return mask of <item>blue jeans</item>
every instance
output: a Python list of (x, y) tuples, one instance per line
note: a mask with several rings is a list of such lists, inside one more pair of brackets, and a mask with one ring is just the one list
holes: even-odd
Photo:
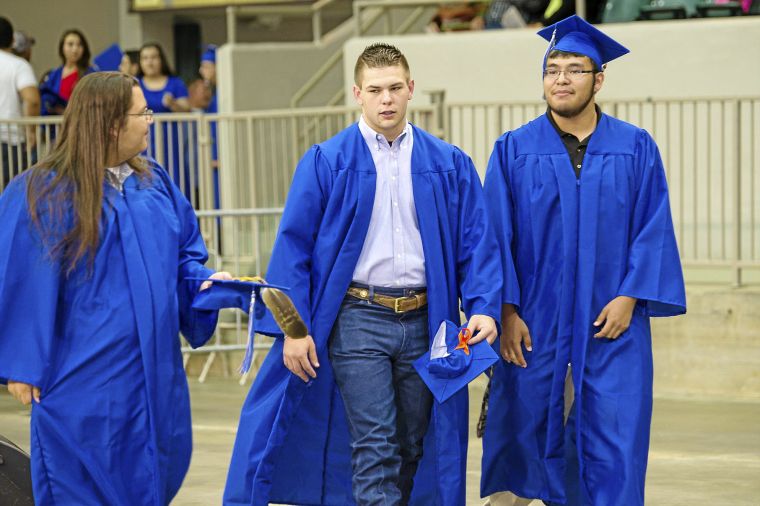
[[(354, 498), (359, 506), (408, 504), (416, 470), (422, 455), (422, 442), (428, 427), (432, 405), (432, 395), (414, 369), (413, 362), (427, 351), (429, 345), (427, 307), (397, 315), (393, 310), (346, 295), (330, 337), (329, 354), (336, 381), (343, 399), (352, 443), (352, 486)], [(375, 293), (397, 297), (412, 294), (411, 289), (374, 288)]]

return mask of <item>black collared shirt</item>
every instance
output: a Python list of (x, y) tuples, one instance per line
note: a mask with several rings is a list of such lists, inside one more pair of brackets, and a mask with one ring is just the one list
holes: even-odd
[[(580, 178), (580, 174), (586, 149), (593, 133), (588, 136), (584, 139), (580, 140), (572, 134), (562, 131), (556, 123), (549, 109), (547, 108), (546, 114), (550, 122), (559, 135), (567, 150), (575, 172), (576, 178)], [(601, 110), (598, 105), (595, 105), (597, 126), (601, 117)]]

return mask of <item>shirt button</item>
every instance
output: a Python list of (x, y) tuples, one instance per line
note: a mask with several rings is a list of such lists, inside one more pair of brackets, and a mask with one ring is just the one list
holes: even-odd
[(396, 232), (399, 233), (401, 231), (400, 228), (396, 228)]
[(396, 181), (394, 180), (396, 180), (396, 176), (392, 176), (392, 180)]
[(402, 255), (401, 254), (397, 254), (397, 258), (401, 258)]
[(394, 207), (398, 207), (398, 203), (394, 201), (393, 203)]
[(582, 167), (581, 164), (579, 164), (575, 167), (579, 169)]

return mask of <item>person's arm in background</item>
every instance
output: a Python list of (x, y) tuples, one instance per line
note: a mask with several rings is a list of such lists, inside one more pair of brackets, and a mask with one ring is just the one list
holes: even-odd
[[(15, 80), (14, 84), (17, 91), (22, 102), (22, 115), (25, 117), (33, 117), (40, 116), (41, 102), (40, 94), (32, 67), (25, 61), (19, 65), (18, 70), (15, 75)], [(36, 145), (36, 137), (35, 128), (31, 125), (26, 128), (26, 141), (30, 149)]]
[[(22, 88), (19, 92), (22, 102), (22, 113), (24, 117), (35, 117), (40, 115), (40, 111), (41, 103), (39, 89), (35, 85)], [(34, 126), (29, 125), (26, 130), (26, 140), (28, 147), (33, 148), (36, 144), (36, 134)]]

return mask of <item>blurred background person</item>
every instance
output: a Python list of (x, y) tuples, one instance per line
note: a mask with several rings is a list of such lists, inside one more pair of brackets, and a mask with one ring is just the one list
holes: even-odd
[(140, 51), (135, 49), (126, 50), (123, 54), (119, 68), (120, 72), (133, 76), (137, 76), (139, 72), (140, 64), (139, 66)]
[(427, 27), (427, 31), (432, 33), (457, 31), (476, 30), (483, 28), (482, 19), (482, 15), (485, 9), (485, 5), (477, 2), (463, 2), (461, 3), (441, 5)]
[[(8, 19), (0, 16), (0, 119), (10, 120), (24, 116), (39, 116), (40, 99), (35, 76), (31, 66), (27, 61), (12, 52), (14, 33), (12, 25)], [(2, 154), (2, 167), (0, 185), (0, 190), (7, 184), (11, 177), (35, 162), (34, 158), (27, 160), (27, 148), (32, 148), (35, 144), (34, 132), (30, 127), (26, 134), (15, 125), (0, 126), (0, 150)]]
[[(187, 137), (185, 128), (180, 129), (177, 121), (161, 121), (160, 114), (190, 112), (187, 88), (182, 80), (174, 74), (168, 62), (163, 49), (158, 43), (151, 42), (143, 45), (139, 51), (139, 68), (137, 77), (144, 94), (148, 108), (157, 115), (156, 124), (151, 124), (149, 154), (160, 162), (170, 174), (174, 181), (190, 199), (193, 185), (190, 181), (190, 173), (187, 158), (179, 155), (181, 151), (186, 152)], [(156, 128), (161, 128), (161, 143), (157, 145), (156, 136)]]
[[(199, 72), (208, 87), (211, 91), (211, 98), (209, 104), (204, 111), (210, 114), (218, 114), (217, 91), (216, 56), (217, 46), (210, 43), (202, 54)], [(215, 210), (220, 208), (220, 201), (218, 153), (217, 132), (217, 122), (213, 120), (210, 124), (211, 158), (213, 191), (213, 201)]]
[(63, 65), (46, 73), (40, 84), (40, 92), (42, 103), (41, 115), (62, 115), (70, 97), (78, 81), (85, 75), (95, 70), (90, 64), (91, 54), (88, 42), (83, 33), (77, 29), (71, 29), (64, 31), (59, 41), (58, 52)]
[(212, 91), (204, 79), (199, 76), (188, 84), (188, 102), (192, 112), (206, 112), (212, 100)]
[(212, 113), (218, 113), (216, 87), (217, 83), (216, 64), (216, 52), (217, 48), (215, 45), (209, 44), (206, 48), (201, 57), (201, 61), (199, 69), (199, 73), (212, 92), (212, 96), (211, 100), (205, 112)]
[(137, 76), (146, 98), (149, 107), (154, 113), (189, 112), (190, 108), (187, 98), (189, 94), (184, 83), (179, 77), (175, 76), (160, 45), (156, 43), (146, 43), (139, 49), (139, 66)]
[(32, 47), (35, 43), (35, 39), (23, 31), (14, 31), (13, 38), (13, 45), (12, 49), (14, 54), (23, 58), (29, 62), (31, 59), (31, 53)]

